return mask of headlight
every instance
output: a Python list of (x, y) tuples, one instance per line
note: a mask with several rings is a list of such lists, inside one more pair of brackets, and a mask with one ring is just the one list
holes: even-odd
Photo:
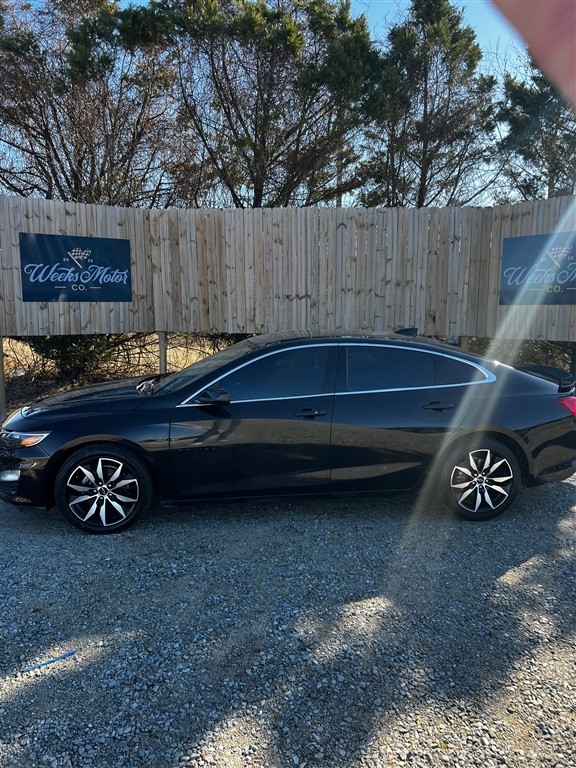
[(22, 433), (11, 431), (2, 430), (0, 433), (0, 442), (7, 450), (13, 450), (35, 446), (39, 444), (49, 433)]

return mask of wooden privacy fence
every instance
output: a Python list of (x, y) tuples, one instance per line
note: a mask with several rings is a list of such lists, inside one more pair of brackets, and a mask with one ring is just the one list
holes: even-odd
[[(26, 198), (0, 196), (0, 336), (131, 332), (182, 332), (191, 331), (262, 332), (276, 330), (345, 328), (387, 330), (413, 325), (426, 335), (507, 337), (576, 341), (576, 306), (499, 306), (502, 243), (504, 238), (576, 230), (574, 198), (562, 198), (495, 208), (407, 209), (374, 209), (150, 210), (92, 206)], [(19, 233), (37, 233), (130, 239), (132, 302), (23, 302)]]

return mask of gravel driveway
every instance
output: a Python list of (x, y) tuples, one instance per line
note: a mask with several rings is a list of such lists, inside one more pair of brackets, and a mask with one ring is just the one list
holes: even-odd
[[(0, 504), (1, 571), (0, 658), (0, 766), (74, 768), (214, 766), (330, 767), (459, 766), (550, 766), (574, 768), (576, 758), (576, 480), (525, 491), (503, 518), (480, 524), (460, 522), (432, 501), (407, 497), (272, 501), (156, 510), (127, 533), (105, 537), (88, 536), (68, 526), (56, 512), (20, 511)], [(66, 654), (65, 658), (29, 671), (32, 666)]]

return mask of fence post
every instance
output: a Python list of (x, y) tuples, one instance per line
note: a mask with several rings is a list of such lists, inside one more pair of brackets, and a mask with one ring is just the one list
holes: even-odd
[(4, 421), (7, 415), (6, 402), (6, 389), (5, 384), (4, 361), (3, 337), (0, 335), (0, 421)]
[(163, 331), (158, 333), (159, 343), (159, 373), (162, 374), (166, 373), (167, 369), (167, 361), (168, 333)]

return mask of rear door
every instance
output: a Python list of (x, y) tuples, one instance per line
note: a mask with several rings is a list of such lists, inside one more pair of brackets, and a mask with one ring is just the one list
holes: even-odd
[(469, 406), (466, 397), (470, 384), (488, 381), (487, 375), (478, 367), (449, 356), (423, 349), (366, 342), (340, 345), (332, 434), (332, 467), (331, 484), (334, 490), (387, 490), (411, 488), (416, 485), (448, 432), (461, 423)]

